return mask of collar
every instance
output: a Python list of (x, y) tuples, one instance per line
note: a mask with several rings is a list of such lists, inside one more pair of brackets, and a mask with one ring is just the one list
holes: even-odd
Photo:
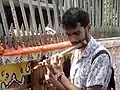
[(94, 51), (98, 46), (98, 45), (95, 39), (91, 36), (91, 38), (84, 50), (83, 53), (82, 57), (84, 58), (87, 57), (92, 53), (93, 53), (93, 49)]

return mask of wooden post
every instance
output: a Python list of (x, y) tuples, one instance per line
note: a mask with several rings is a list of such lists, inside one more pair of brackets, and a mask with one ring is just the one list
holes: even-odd
[[(34, 70), (32, 70), (31, 75), (31, 79), (32, 83), (31, 81), (32, 86), (32, 88), (31, 86), (32, 90), (45, 90), (44, 83), (43, 84), (44, 76), (43, 71), (41, 67), (38, 68)], [(32, 68), (38, 64), (38, 61), (32, 61), (31, 64), (31, 68)]]

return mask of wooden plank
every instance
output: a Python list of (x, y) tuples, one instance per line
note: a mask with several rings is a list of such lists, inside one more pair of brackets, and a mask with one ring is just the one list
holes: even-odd
[(51, 18), (50, 11), (48, 4), (48, 0), (44, 0), (46, 5), (47, 14), (49, 27), (52, 28), (52, 22)]
[(4, 8), (3, 5), (2, 0), (0, 0), (0, 11), (2, 19), (4, 29), (6, 37), (8, 43), (8, 47), (11, 48), (12, 46), (12, 44), (10, 38), (8, 26), (7, 21), (5, 14)]
[(17, 30), (18, 38), (18, 39), (20, 42), (19, 43), (22, 48), (22, 42), (21, 37), (20, 30), (17, 17), (14, 4), (13, 0), (9, 0), (10, 5), (11, 9), (14, 22), (16, 30)]
[(54, 30), (58, 33), (60, 32), (59, 27), (59, 26), (58, 13), (56, 4), (55, 0), (52, 0), (54, 7), (53, 11), (54, 9), (54, 18), (55, 24), (54, 22), (55, 28)]
[[(45, 24), (43, 14), (41, 4), (40, 0), (37, 0), (38, 6), (38, 8), (40, 19), (42, 27), (42, 30), (44, 34), (46, 34), (45, 29)], [(40, 25), (40, 24), (39, 23), (39, 25)], [(40, 31), (39, 32), (40, 34)]]

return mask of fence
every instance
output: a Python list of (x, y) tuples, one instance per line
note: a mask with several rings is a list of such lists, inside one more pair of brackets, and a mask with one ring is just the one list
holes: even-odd
[[(29, 33), (27, 32), (34, 32), (44, 34), (46, 33), (45, 28), (47, 26), (48, 26), (59, 32), (60, 28), (59, 27), (60, 21), (63, 14), (68, 8), (73, 7), (80, 7), (85, 9), (88, 10), (89, 13), (91, 18), (90, 17), (91, 23), (92, 29), (91, 29), (93, 36), (97, 38), (104, 37), (112, 37), (119, 36), (120, 28), (120, 19), (119, 21), (120, 15), (120, 1), (118, 0), (34, 0), (36, 1), (30, 0), (0, 0), (0, 4), (1, 22), (4, 30), (3, 30), (6, 36), (9, 36), (9, 30), (12, 22), (13, 24), (13, 25), (17, 31), (18, 35), (20, 35), (20, 31), (22, 24), (25, 28), (25, 32), (26, 30), (28, 35)], [(62, 33), (62, 29), (60, 32)], [(6, 4), (7, 3), (9, 4)]]

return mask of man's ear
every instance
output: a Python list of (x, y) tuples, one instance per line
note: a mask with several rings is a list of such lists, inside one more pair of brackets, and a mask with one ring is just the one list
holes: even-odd
[(88, 30), (89, 32), (91, 28), (91, 26), (90, 22), (87, 26)]

